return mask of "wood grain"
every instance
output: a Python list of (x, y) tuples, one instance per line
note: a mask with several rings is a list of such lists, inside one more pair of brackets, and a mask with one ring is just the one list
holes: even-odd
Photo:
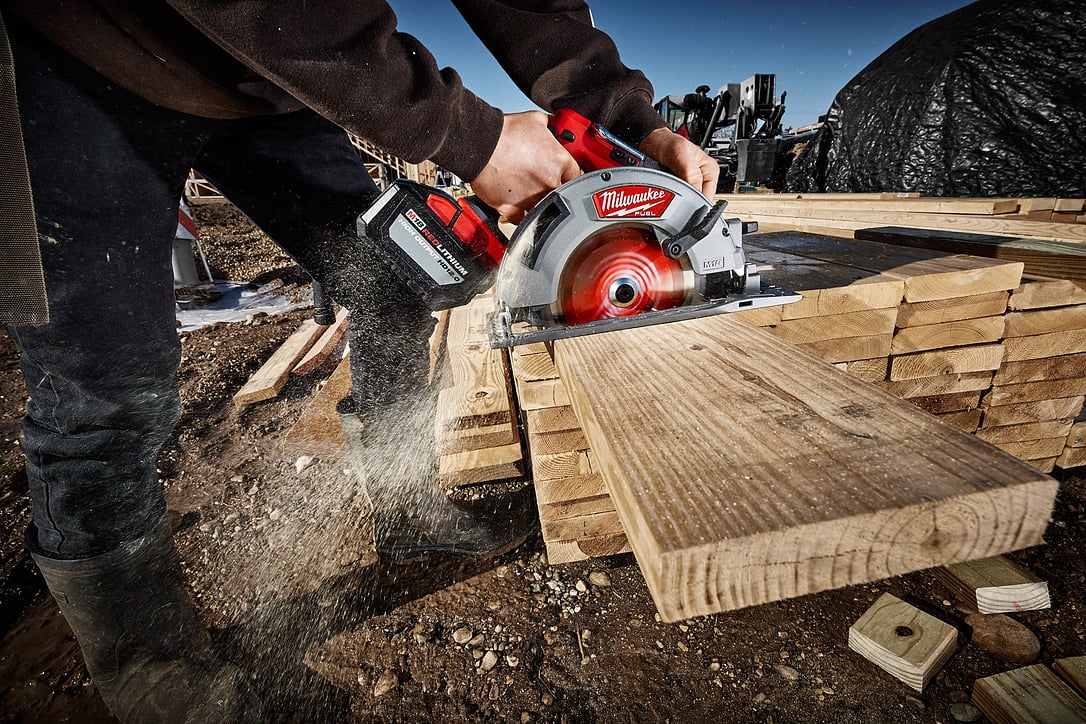
[(1044, 665), (1037, 664), (979, 679), (974, 683), (972, 701), (994, 724), (1054, 724), (1086, 721), (1086, 702), (1069, 686)]
[(594, 467), (603, 475), (662, 617), (669, 621), (751, 605), (939, 565), (1001, 553), (1041, 542), (1056, 491), (1056, 482), (990, 446), (756, 328), (722, 316), (556, 341), (555, 360), (593, 450)]

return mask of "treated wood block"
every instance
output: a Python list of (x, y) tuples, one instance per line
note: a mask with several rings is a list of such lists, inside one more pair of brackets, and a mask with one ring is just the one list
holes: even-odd
[(558, 565), (600, 557), (632, 552), (627, 537), (623, 532), (568, 541), (552, 541), (546, 542), (547, 556), (548, 565)]
[(286, 385), (292, 370), (305, 353), (324, 332), (325, 327), (317, 324), (310, 318), (301, 323), (297, 329), (248, 380), (245, 384), (233, 397), (234, 404), (239, 407), (275, 397)]
[(1009, 294), (1005, 290), (987, 293), (954, 298), (933, 300), (925, 302), (903, 303), (898, 307), (897, 326), (901, 328), (914, 327), (978, 318), (1003, 315), (1007, 308)]
[(1060, 456), (1064, 450), (1066, 438), (1061, 436), (1056, 438), (1016, 441), (997, 442), (993, 443), (997, 447), (1022, 460), (1033, 460), (1050, 458)]
[(830, 363), (846, 362), (888, 355), (891, 346), (892, 334), (881, 335), (865, 336), (798, 344), (797, 347)]
[(519, 443), (495, 448), (490, 448), (447, 454), (439, 457), (437, 476), (443, 487), (447, 488), (506, 479), (520, 478), (524, 474), (522, 449)]
[(1086, 352), (1086, 329), (1077, 330), (1022, 337), (1012, 337), (1004, 340), (1003, 345), (1006, 351), (1004, 359), (1008, 362), (1031, 359), (1045, 358), (1053, 356)]
[(532, 381), (556, 379), (558, 375), (549, 352), (533, 353), (526, 354), (519, 352), (519, 348), (514, 347), (510, 353), (510, 362), (514, 377), (518, 380)]
[(525, 411), (528, 433), (542, 433), (572, 430), (580, 430), (580, 425), (572, 406), (566, 405), (557, 407), (543, 408)]
[(536, 501), (542, 505), (561, 504), (565, 502), (586, 498), (590, 498), (608, 495), (606, 486), (600, 474), (591, 474), (567, 478), (555, 479), (539, 478), (535, 479)]
[(992, 406), (985, 407), (984, 426), (996, 426), (1051, 420), (1073, 419), (1082, 409), (1085, 398), (1081, 396), (1064, 398), (1040, 400), (1015, 404)]
[(1065, 681), (1069, 684), (1082, 696), (1086, 696), (1086, 656), (1076, 656), (1056, 660), (1053, 664), (1053, 670)]
[(1012, 292), (1008, 304), (1009, 310), (1019, 310), (1036, 309), (1069, 305), (1086, 304), (1086, 282), (1057, 279), (1033, 280), (1026, 281)]
[(1048, 583), (1043, 581), (1026, 568), (1005, 556), (997, 556), (954, 564), (934, 570), (936, 576), (964, 602), (983, 614), (1008, 613), (1051, 608), (1051, 602)]
[(551, 408), (570, 405), (570, 400), (559, 378), (529, 381), (518, 380), (515, 384), (517, 399), (521, 410), (534, 410), (546, 408)]
[(532, 470), (535, 480), (550, 480), (588, 476), (595, 472), (589, 451), (568, 451), (554, 454), (533, 456), (532, 461)]
[(508, 422), (491, 425), (482, 425), (457, 428), (442, 427), (436, 437), (436, 449), (439, 455), (506, 446), (519, 442), (517, 426)]
[(1066, 683), (1044, 665), (1037, 664), (978, 679), (973, 686), (972, 703), (979, 709), (995, 724), (1049, 724), (1079, 722), (1086, 721), (1086, 702)]
[(782, 311), (783, 305), (772, 306), (745, 310), (733, 313), (736, 318), (754, 326), (767, 327), (778, 325), (782, 318)]
[(1074, 397), (1086, 394), (1086, 378), (1072, 378), (1061, 380), (1032, 382), (1017, 384), (1006, 384), (994, 387), (983, 397), (982, 404), (989, 406), (1006, 405), (1034, 401)]
[(1005, 361), (996, 372), (993, 384), (999, 385), (1078, 378), (1086, 376), (1086, 353), (1073, 354), (1009, 362)]
[(985, 372), (936, 375), (936, 376), (907, 380), (878, 382), (873, 384), (900, 398), (908, 398), (922, 397), (963, 392), (988, 390), (992, 385), (993, 372)]
[[(606, 513), (615, 513), (615, 508), (609, 496), (606, 492), (604, 494), (591, 497), (581, 497), (554, 503), (540, 504), (539, 508), (540, 522), (545, 523), (560, 520), (574, 519)], [(574, 538), (583, 536), (577, 534)]]
[[(811, 356), (761, 329), (720, 316), (555, 341), (555, 360), (592, 448), (593, 466), (602, 474), (663, 620), (670, 621), (737, 608), (1037, 544), (1047, 524), (1057, 486), (1055, 481), (973, 437)], [(691, 418), (706, 429), (729, 429), (711, 443), (688, 432)]]
[(890, 381), (926, 378), (941, 375), (988, 371), (993, 371), (999, 368), (1004, 356), (1003, 346), (999, 344), (989, 344), (921, 352), (894, 357), (890, 364)]
[(618, 512), (612, 511), (574, 517), (540, 521), (544, 541), (555, 541), (574, 540), (624, 533)]
[(870, 382), (883, 381), (887, 378), (889, 367), (889, 360), (886, 356), (877, 358), (851, 361), (846, 363), (846, 370), (852, 375), (860, 379)]
[(783, 320), (773, 329), (774, 334), (788, 341), (799, 344), (858, 337), (870, 337), (893, 334), (897, 309), (895, 307), (886, 309), (875, 309), (805, 318)]
[(1086, 328), (1086, 304), (1020, 312), (1010, 312), (1005, 317), (1006, 324), (1004, 336), (1009, 337), (1017, 337), (1075, 330)]
[(848, 644), (850, 648), (918, 692), (922, 691), (934, 675), (954, 652), (957, 640), (957, 630), (952, 626), (885, 592), (849, 629)]
[(1004, 317), (983, 317), (900, 329), (895, 332), (891, 347), (891, 354), (895, 355), (951, 347), (996, 342), (1004, 335)]
[(1055, 421), (1032, 422), (1000, 426), (987, 426), (977, 433), (978, 437), (994, 444), (1012, 442), (1047, 439), (1059, 437), (1066, 438), (1072, 424), (1070, 420), (1057, 420)]
[(541, 433), (529, 433), (528, 438), (531, 455), (545, 455), (569, 451), (588, 450), (590, 447), (581, 429), (571, 430)]
[(979, 407), (981, 394), (979, 390), (969, 392), (955, 393), (925, 397), (910, 398), (909, 402), (932, 414), (938, 414), (963, 411), (970, 411)]

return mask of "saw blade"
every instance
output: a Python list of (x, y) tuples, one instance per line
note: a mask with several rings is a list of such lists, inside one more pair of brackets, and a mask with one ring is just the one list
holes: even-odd
[(671, 259), (665, 255), (653, 231), (648, 227), (636, 225), (614, 225), (597, 232), (585, 239), (572, 254), (560, 278), (558, 299), (551, 308), (552, 317), (566, 325), (578, 325), (597, 320), (627, 317), (690, 304), (696, 292), (695, 274), (680, 260)]

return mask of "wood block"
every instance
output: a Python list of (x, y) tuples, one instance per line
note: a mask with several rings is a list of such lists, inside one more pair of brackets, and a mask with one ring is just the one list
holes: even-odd
[(939, 414), (973, 410), (979, 407), (981, 394), (978, 390), (969, 392), (955, 393), (925, 397), (909, 398), (909, 402), (932, 414)]
[(993, 443), (997, 447), (1024, 461), (1052, 458), (1060, 456), (1064, 450), (1066, 438), (1061, 436), (1056, 438), (1016, 441), (997, 442)]
[(1043, 581), (1026, 568), (1005, 556), (995, 556), (988, 558), (954, 564), (933, 570), (937, 577), (963, 601), (983, 614), (1009, 613), (1051, 608), (1051, 602), (1048, 583)]
[(849, 629), (848, 646), (852, 649), (919, 693), (955, 651), (958, 631), (952, 626), (885, 592)]
[(1008, 384), (1018, 384), (1027, 382), (1048, 381), (1077, 378), (1086, 376), (1086, 353), (1073, 354), (1010, 362), (1005, 361), (996, 372), (993, 384), (999, 385)]
[(1054, 662), (1052, 668), (1061, 678), (1069, 684), (1082, 696), (1086, 696), (1086, 656), (1077, 656), (1059, 659)]
[(940, 375), (959, 374), (974, 372), (993, 371), (999, 368), (1004, 356), (1003, 346), (999, 344), (987, 344), (922, 352), (894, 357), (890, 363), (890, 381), (926, 378)]
[(895, 307), (886, 309), (875, 309), (828, 315), (786, 320), (782, 320), (772, 332), (779, 337), (797, 344), (862, 337), (872, 337), (893, 334), (897, 309)]
[(973, 684), (972, 702), (993, 724), (1053, 724), (1057, 722), (1086, 722), (1086, 702), (1066, 683), (1044, 665), (1037, 664), (979, 679)]
[(1066, 447), (1059, 455), (1055, 461), (1055, 465), (1063, 469), (1067, 469), (1074, 468), (1086, 465), (1086, 447)]
[(884, 381), (887, 379), (889, 367), (889, 359), (885, 357), (872, 358), (874, 359), (856, 360), (850, 361), (846, 363), (846, 369), (848, 373), (860, 379), (870, 382)]
[(995, 427), (1004, 425), (1051, 420), (1073, 419), (1082, 409), (1085, 398), (1081, 396), (1055, 399), (1050, 399), (1014, 404), (985, 407), (984, 425)]
[(988, 426), (977, 432), (977, 436), (994, 444), (1010, 442), (1046, 439), (1060, 437), (1065, 439), (1072, 426), (1071, 420), (1056, 420), (1054, 421), (1032, 422), (1000, 426)]
[(1054, 469), (1057, 458), (1046, 458), (1039, 460), (1028, 460), (1027, 463), (1035, 468), (1039, 471), (1045, 473), (1052, 473)]
[(541, 505), (559, 505), (565, 502), (608, 495), (606, 485), (599, 473), (559, 479), (536, 478), (535, 485), (537, 502)]
[(568, 395), (560, 379), (553, 379), (530, 381), (522, 381), (518, 380), (515, 384), (517, 398), (520, 408), (526, 411), (565, 406), (571, 404)]
[(936, 376), (906, 380), (878, 382), (874, 384), (897, 397), (906, 399), (989, 389), (992, 383), (993, 373), (988, 372), (936, 375)]
[(572, 430), (538, 433), (529, 433), (528, 437), (530, 453), (533, 457), (539, 455), (546, 455), (563, 452), (588, 450), (590, 447), (581, 429)]
[(903, 328), (1000, 315), (1004, 314), (1007, 308), (1009, 296), (1005, 290), (983, 294), (913, 303), (903, 303), (898, 307), (897, 326)]
[(894, 335), (891, 347), (891, 354), (896, 355), (943, 348), (995, 342), (999, 341), (1003, 335), (1005, 321), (1003, 317), (992, 316), (898, 329)]
[(624, 533), (617, 533), (569, 541), (554, 541), (546, 542), (547, 556), (548, 565), (559, 565), (599, 557), (615, 555), (632, 552), (629, 542)]
[(1031, 359), (1045, 358), (1054, 356), (1086, 352), (1086, 329), (1076, 330), (1022, 337), (1011, 337), (1004, 340), (1003, 345), (1006, 350), (1005, 361), (1010, 362)]
[(448, 372), (442, 381), (443, 387), (439, 392), (437, 418), (445, 428), (457, 428), (496, 424), (511, 421), (510, 393), (506, 373), (506, 363), (503, 350), (489, 348), (485, 316), (492, 310), (493, 303), (491, 295), (479, 295), (467, 305), (449, 310), (446, 349)]
[(329, 450), (342, 450), (346, 443), (337, 408), (338, 402), (351, 394), (350, 360), (349, 355), (341, 361), (325, 383), (315, 394), (313, 398), (286, 434), (286, 441), (293, 447), (310, 455), (319, 455), (328, 454)]
[(795, 345), (801, 349), (830, 363), (845, 362), (887, 356), (891, 347), (892, 333), (878, 335), (855, 337), (833, 340), (828, 340)]
[(557, 407), (543, 408), (525, 411), (527, 429), (529, 434), (565, 431), (570, 430), (581, 430), (580, 424), (571, 405), (566, 405)]
[[(546, 524), (554, 521), (580, 518), (605, 513), (615, 513), (615, 508), (608, 494), (604, 493), (593, 497), (580, 497), (560, 502), (539, 505), (539, 513), (541, 524)], [(585, 536), (579, 534), (570, 539), (574, 539)]]
[[(592, 463), (604, 478), (663, 619), (670, 621), (742, 607), (985, 555), (993, 555), (1040, 542), (1052, 508), (1057, 482), (971, 436), (807, 354), (762, 330), (718, 314), (707, 318), (555, 341), (555, 360), (592, 447)], [(729, 429), (711, 443), (688, 433), (691, 418), (707, 429)]]
[(576, 540), (616, 534), (624, 532), (617, 512), (604, 512), (570, 518), (563, 518), (550, 520), (541, 519), (540, 523), (544, 541), (553, 541)]
[(1071, 429), (1068, 434), (1067, 445), (1070, 447), (1082, 447), (1086, 446), (1086, 421), (1075, 421)]
[(519, 351), (515, 346), (510, 353), (510, 362), (514, 377), (519, 381), (532, 381), (556, 379), (558, 375), (549, 352), (533, 353), (526, 354)]
[(1057, 198), (1053, 207), (1053, 212), (1058, 212), (1081, 213), (1086, 202), (1086, 200), (1079, 198)]
[(1057, 279), (1024, 281), (1022, 285), (1012, 292), (1008, 304), (1009, 310), (1021, 310), (1036, 309), (1069, 305), (1086, 304), (1086, 282)]
[(322, 334), (292, 369), (292, 374), (299, 375), (305, 375), (317, 368), (330, 358), (336, 350), (348, 330), (349, 322), (347, 310), (341, 308), (336, 315), (334, 323), (326, 328)]
[(522, 450), (519, 443), (501, 447), (447, 454), (439, 457), (437, 476), (443, 487), (447, 488), (506, 479), (520, 478), (524, 474)]
[(1006, 324), (1004, 336), (1009, 337), (1018, 337), (1076, 330), (1086, 328), (1086, 304), (1066, 307), (1060, 307), (1020, 312), (1010, 312), (1005, 317)]
[(305, 353), (324, 332), (325, 327), (318, 325), (310, 318), (301, 323), (297, 329), (248, 380), (245, 384), (233, 397), (234, 404), (239, 407), (275, 397), (286, 385), (292, 370)]
[(993, 387), (982, 399), (982, 404), (989, 406), (1004, 405), (1043, 400), (1075, 397), (1086, 394), (1086, 378), (1072, 378), (1063, 380), (1031, 382), (1018, 384), (1007, 384)]
[(554, 454), (534, 456), (531, 461), (533, 476), (536, 481), (579, 477), (591, 475), (595, 472), (589, 451), (569, 451)]
[(508, 422), (490, 425), (480, 424), (476, 426), (467, 426), (459, 428), (451, 428), (443, 426), (438, 432), (435, 439), (435, 447), (439, 455), (506, 446), (519, 443), (519, 437), (517, 426)]

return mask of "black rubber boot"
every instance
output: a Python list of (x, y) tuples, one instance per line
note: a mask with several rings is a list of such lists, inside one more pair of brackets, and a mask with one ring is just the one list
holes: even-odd
[(153, 531), (110, 552), (86, 559), (60, 560), (47, 557), (37, 546), (33, 535), (28, 535), (32, 556), (81, 647), (90, 676), (111, 713), (123, 722), (262, 722), (260, 703), (246, 685), (241, 670), (215, 657), (208, 634), (200, 622), (182, 580), (179, 560), (165, 517)]
[(525, 541), (535, 525), (533, 500), (527, 488), (470, 502), (453, 499), (442, 490), (434, 474), (433, 438), (413, 423), (417, 418), (428, 419), (429, 430), (433, 424), (432, 412), (420, 416), (406, 410), (381, 416), (370, 415), (365, 422), (355, 411), (350, 397), (340, 402), (339, 413), (347, 441), (351, 465), (372, 502), (375, 548), (380, 558), (387, 562), (411, 560), (441, 554), (488, 558), (510, 551)]

